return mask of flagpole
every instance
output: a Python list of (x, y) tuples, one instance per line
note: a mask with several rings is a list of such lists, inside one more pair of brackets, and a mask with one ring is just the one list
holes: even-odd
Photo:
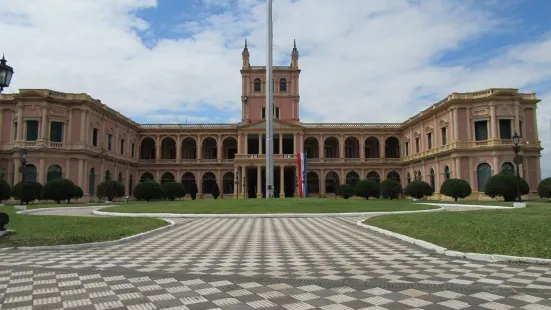
[(266, 100), (265, 104), (266, 108), (266, 141), (265, 139), (266, 147), (266, 171), (265, 176), (266, 194), (266, 198), (273, 198), (274, 194), (273, 181), (274, 181), (273, 174), (274, 169), (273, 164), (273, 87), (272, 67), (273, 55), (273, 35), (272, 12), (272, 0), (267, 0), (267, 10), (266, 27), (267, 31), (266, 36), (266, 63), (267, 61), (266, 70)]

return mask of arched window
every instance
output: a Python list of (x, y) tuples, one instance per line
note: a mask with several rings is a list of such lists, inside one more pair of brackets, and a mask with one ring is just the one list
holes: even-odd
[(445, 166), (444, 172), (445, 180), (451, 179), (450, 178), (450, 171), (449, 166)]
[(377, 182), (375, 183), (380, 183), (380, 176), (377, 172), (373, 171), (372, 171), (367, 174), (366, 179), (368, 179)]
[(391, 171), (387, 174), (387, 179), (392, 179), (400, 183), (401, 181), (401, 179), (399, 173), (393, 170)]
[(281, 78), (283, 79), (280, 79), (279, 84), (279, 88), (280, 92), (286, 92), (287, 90), (287, 82), (285, 78)]
[(95, 193), (95, 169), (93, 168), (91, 168), (89, 174), (89, 187), (88, 191), (90, 195), (94, 195)]
[(58, 165), (52, 165), (48, 167), (47, 174), (47, 181), (49, 181), (62, 178), (62, 168)]
[(407, 176), (407, 182), (408, 184), (411, 183), (411, 175), (408, 171)]
[(490, 179), (491, 175), (491, 167), (490, 165), (486, 163), (481, 163), (477, 168), (477, 175), (478, 191), (480, 192), (484, 192), (485, 187), (488, 180)]
[(258, 78), (254, 80), (254, 91), (256, 92), (260, 92), (262, 88), (262, 82), (260, 78)]
[(110, 171), (108, 170), (106, 170), (105, 173), (104, 177), (104, 181), (108, 181), (112, 180), (112, 176)]
[(509, 173), (515, 173), (515, 169), (512, 163), (508, 162), (504, 162), (501, 167), (502, 172)]
[(146, 172), (142, 174), (140, 178), (140, 182), (142, 182), (150, 180), (155, 180), (155, 179), (152, 173), (148, 172)]
[(36, 182), (37, 178), (37, 169), (35, 165), (29, 164), (30, 165), (26, 165), (23, 180), (26, 181), (32, 181)]
[(435, 172), (433, 168), (431, 168), (430, 171), (430, 184), (433, 190), (434, 192), (435, 190)]

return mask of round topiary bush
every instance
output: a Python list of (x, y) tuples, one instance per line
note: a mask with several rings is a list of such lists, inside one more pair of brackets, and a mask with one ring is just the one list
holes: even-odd
[(14, 198), (20, 200), (20, 202), (26, 204), (40, 198), (40, 194), (42, 190), (42, 186), (40, 183), (33, 181), (21, 181), (14, 186), (12, 194)]
[(395, 199), (399, 197), (403, 194), (403, 189), (399, 181), (398, 181), (394, 179), (388, 179), (381, 182), (380, 185), (381, 196), (384, 198)]
[(4, 180), (0, 180), (0, 201), (7, 200), (11, 198), (12, 196), (12, 190), (9, 184)]
[(43, 186), (41, 194), (41, 198), (43, 199), (56, 201), (58, 204), (62, 201), (67, 200), (68, 204), (76, 195), (76, 186), (71, 180), (62, 178), (60, 179), (55, 179), (48, 182)]
[(376, 198), (380, 197), (380, 184), (372, 180), (368, 179), (364, 180), (362, 180), (357, 183), (354, 189), (354, 194), (357, 196), (365, 198), (366, 200), (370, 197)]
[(540, 182), (537, 188), (537, 191), (540, 198), (551, 198), (551, 178), (546, 178)]
[(527, 182), (522, 178), (519, 179), (515, 174), (509, 173), (498, 173), (490, 178), (487, 182), (484, 189), (485, 194), (492, 198), (498, 197), (502, 197), (506, 201), (514, 201), (517, 196), (517, 182), (519, 182), (520, 192), (521, 195), (525, 195), (529, 193), (529, 186)]
[(74, 199), (77, 200), (83, 197), (83, 191), (81, 187), (77, 185), (75, 185), (75, 192)]
[(434, 192), (433, 188), (427, 183), (423, 181), (419, 180), (414, 180), (405, 187), (404, 194), (406, 195), (417, 199), (421, 199), (425, 197), (426, 196), (431, 196)]
[(176, 197), (177, 198), (180, 198), (185, 196), (185, 190), (183, 184), (177, 182), (171, 181), (170, 182), (166, 182), (162, 185), (162, 189), (164, 194), (164, 198), (174, 201)]
[(192, 200), (196, 200), (197, 195), (198, 191), (197, 185), (196, 183), (192, 183), (190, 187), (190, 196)]
[(345, 199), (348, 199), (354, 195), (354, 188), (352, 185), (346, 184), (342, 184), (338, 186), (336, 190), (336, 195), (341, 197)]
[(137, 184), (134, 189), (134, 195), (136, 199), (141, 200), (149, 201), (157, 199), (161, 199), (164, 195), (163, 190), (160, 184), (154, 180), (148, 180)]
[(213, 190), (212, 188), (212, 193), (211, 193), (213, 198), (216, 199), (220, 196), (220, 192), (219, 187), (217, 183), (214, 183)]
[(101, 183), (97, 186), (97, 194), (96, 192), (97, 197), (101, 199), (106, 197), (108, 201), (113, 201), (114, 197), (115, 198), (121, 197), (125, 195), (125, 186), (121, 183), (119, 181), (113, 180), (109, 180)]
[(470, 184), (466, 180), (460, 179), (452, 178), (444, 181), (440, 189), (440, 193), (444, 195), (453, 198), (456, 202), (459, 198), (463, 199), (471, 195), (472, 191)]

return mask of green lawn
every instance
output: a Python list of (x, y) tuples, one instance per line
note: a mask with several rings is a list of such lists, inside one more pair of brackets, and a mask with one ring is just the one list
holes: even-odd
[(442, 212), (418, 214), (392, 215), (379, 216), (367, 219), (364, 223), (426, 241), (455, 251), (546, 258), (551, 258), (551, 229), (549, 229), (551, 221), (551, 203), (530, 203), (527, 208), (506, 210), (506, 209), (481, 210), (458, 212)]
[(177, 201), (158, 201), (147, 203), (137, 203), (126, 205), (123, 203), (118, 207), (114, 207), (103, 210), (109, 212), (134, 213), (164, 213), (187, 214), (245, 214), (290, 213), (338, 213), (361, 212), (397, 211), (420, 210), (433, 209), (438, 207), (412, 203), (408, 200), (365, 200), (355, 199), (351, 200), (335, 199), (289, 199), (272, 199), (268, 200), (260, 199), (241, 199), (237, 200), (229, 199), (218, 200), (208, 199)]
[(0, 207), (0, 212), (7, 213), (10, 217), (10, 222), (6, 227), (11, 230), (15, 230), (15, 233), (11, 233), (0, 238), (0, 247), (37, 246), (75, 244), (115, 240), (168, 225), (165, 221), (151, 218), (129, 218), (107, 217), (87, 217), (35, 215), (18, 215), (12, 206)]

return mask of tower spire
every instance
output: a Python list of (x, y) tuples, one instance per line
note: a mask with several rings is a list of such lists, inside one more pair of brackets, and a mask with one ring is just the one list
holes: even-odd
[(248, 46), (247, 39), (245, 39), (244, 50), (244, 51), (248, 51)]
[(296, 39), (294, 39), (293, 47), (293, 51), (298, 51), (297, 48), (296, 43)]

